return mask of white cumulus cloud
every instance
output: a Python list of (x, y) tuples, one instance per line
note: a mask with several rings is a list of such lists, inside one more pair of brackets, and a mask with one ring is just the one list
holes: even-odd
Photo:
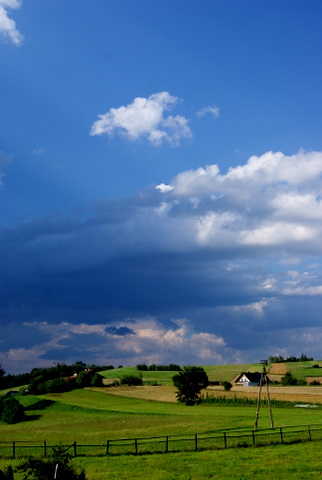
[[(201, 167), (196, 170), (191, 170), (178, 174), (172, 182), (177, 194), (182, 195), (189, 195), (224, 192), (229, 192), (234, 193), (237, 197), (248, 192), (248, 196), (253, 194), (254, 189), (261, 190), (270, 186), (274, 187), (281, 185), (297, 186), (311, 183), (311, 187), (317, 185), (320, 189), (320, 176), (322, 172), (322, 152), (309, 152), (301, 151), (294, 155), (289, 156), (279, 152), (273, 152), (269, 151), (260, 156), (251, 156), (246, 164), (235, 167), (231, 167), (226, 174), (220, 174), (220, 170), (216, 164)], [(238, 196), (238, 190), (241, 192)]]
[(21, 7), (21, 0), (0, 0), (0, 33), (3, 38), (8, 40), (8, 39), (12, 42), (17, 46), (21, 44), (23, 40), (23, 36), (16, 27), (15, 21), (9, 17), (8, 10), (11, 9), (17, 9)]
[(215, 118), (218, 118), (220, 114), (220, 110), (218, 107), (214, 106), (205, 106), (197, 112), (197, 115), (198, 117), (202, 117), (209, 114)]
[(130, 140), (134, 141), (144, 137), (153, 145), (158, 146), (165, 142), (173, 146), (177, 146), (182, 139), (188, 139), (192, 137), (192, 133), (186, 118), (180, 115), (174, 116), (165, 116), (165, 111), (170, 109), (178, 103), (178, 98), (169, 94), (168, 92), (160, 92), (151, 95), (147, 98), (139, 97), (135, 98), (131, 104), (110, 109), (106, 114), (99, 115), (99, 120), (95, 121), (91, 128), (90, 135), (99, 135), (106, 134), (110, 136), (116, 133), (122, 134)]
[(304, 296), (311, 296), (322, 295), (322, 285), (316, 285), (318, 286), (304, 287), (290, 288), (286, 288), (281, 292), (285, 295), (294, 295), (299, 296), (297, 295)]

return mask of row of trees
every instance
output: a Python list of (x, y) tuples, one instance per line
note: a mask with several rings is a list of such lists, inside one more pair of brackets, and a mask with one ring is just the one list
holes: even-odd
[(51, 380), (45, 380), (45, 378), (42, 374), (34, 378), (33, 378), (28, 386), (28, 393), (31, 393), (35, 395), (39, 395), (49, 393), (59, 393), (71, 390), (77, 388), (83, 388), (91, 386), (97, 387), (102, 386), (102, 377), (98, 374), (91, 371), (87, 371), (83, 370), (74, 377), (63, 377), (55, 378)]
[(150, 364), (152, 365), (147, 365), (144, 363), (142, 364), (140, 364), (136, 365), (137, 370), (142, 371), (180, 371), (180, 366), (176, 364), (162, 365)]
[(277, 356), (270, 356), (268, 360), (270, 364), (271, 363), (276, 363), (293, 362), (312, 361), (313, 361), (313, 357), (308, 357), (304, 354), (303, 354), (299, 357), (291, 356), (287, 357)]
[[(74, 373), (79, 374), (86, 369), (90, 370), (95, 373), (99, 371), (113, 369), (114, 365), (102, 365), (98, 366), (93, 364), (89, 365), (81, 361), (78, 361), (73, 364), (69, 365), (62, 363), (58, 363), (52, 367), (42, 368), (33, 368), (30, 373), (27, 373), (15, 375), (5, 375), (4, 369), (0, 367), (0, 390), (13, 388), (34, 383), (35, 379), (43, 378), (42, 379), (41, 383), (59, 379), (71, 377)], [(63, 388), (64, 384), (65, 383), (61, 382), (61, 388)], [(40, 383), (37, 379), (36, 383)]]

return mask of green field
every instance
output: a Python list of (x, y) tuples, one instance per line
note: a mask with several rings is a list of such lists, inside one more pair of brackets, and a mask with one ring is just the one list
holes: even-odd
[(112, 381), (119, 380), (122, 376), (127, 375), (138, 375), (142, 373), (144, 383), (151, 383), (155, 382), (159, 385), (173, 385), (172, 379), (173, 375), (177, 372), (169, 371), (145, 371), (143, 372), (138, 371), (136, 367), (123, 367), (118, 369), (104, 371), (99, 373), (107, 379)]
[[(261, 372), (262, 366), (259, 362), (258, 364), (228, 365), (201, 365), (205, 370), (210, 381), (227, 381), (232, 382), (234, 378), (242, 372)], [(322, 361), (307, 361), (305, 362), (287, 362), (286, 365), (288, 371), (292, 373), (293, 376), (299, 380), (303, 380), (307, 377), (322, 377)], [(155, 382), (159, 385), (172, 385), (172, 376), (177, 372), (163, 371), (143, 371), (142, 373), (144, 383), (148, 383)], [(104, 371), (99, 373), (111, 382), (117, 380), (124, 375), (138, 375), (140, 374), (136, 367), (125, 367), (116, 369)], [(318, 364), (321, 368), (313, 368), (313, 364)]]
[[(27, 421), (14, 425), (0, 424), (0, 441), (32, 441), (40, 444), (45, 440), (51, 445), (61, 442), (67, 445), (74, 443), (95, 444), (103, 443), (110, 439), (158, 436), (179, 434), (184, 435), (207, 432), (238, 431), (253, 429), (255, 410), (254, 406), (206, 405), (187, 407), (181, 404), (141, 400), (116, 396), (88, 389), (84, 389), (58, 394), (20, 397), (26, 408)], [(314, 443), (294, 446), (283, 446), (198, 452), (194, 453), (176, 453), (145, 455), (139, 457), (122, 455), (118, 457), (77, 458), (74, 462), (85, 467), (89, 480), (114, 479), (137, 479), (143, 476), (150, 479), (197, 479), (214, 477), (223, 480), (227, 479), (270, 478), (284, 479), (292, 473), (292, 478), (314, 478), (305, 474), (305, 469), (309, 467), (309, 475), (320, 468), (317, 458), (313, 454), (313, 446), (316, 450), (319, 444)], [(320, 423), (321, 409), (299, 409), (287, 407), (274, 409), (274, 418), (276, 426)], [(269, 427), (269, 417), (266, 410), (262, 410), (259, 424), (260, 428)], [(270, 467), (264, 467), (262, 455), (266, 455), (270, 459)], [(297, 460), (298, 476), (294, 475), (293, 457)], [(282, 457), (289, 454), (290, 465), (283, 464)], [(307, 463), (305, 455), (314, 456), (314, 463)], [(298, 463), (300, 453), (303, 452), (303, 462)], [(8, 460), (2, 459), (0, 465), (8, 464)], [(281, 476), (281, 469), (285, 471), (285, 477)], [(275, 468), (276, 478), (272, 475)]]
[[(322, 362), (320, 361), (311, 361), (309, 362), (290, 362), (286, 363), (287, 368), (290, 373), (296, 378), (299, 380), (303, 380), (307, 377), (321, 377), (322, 375)], [(313, 368), (314, 364), (318, 364), (321, 368)]]
[[(117, 380), (124, 375), (138, 375), (142, 373), (144, 383), (155, 382), (160, 385), (173, 385), (172, 379), (173, 375), (178, 372), (166, 371), (147, 371), (139, 372), (136, 367), (124, 367), (106, 371), (98, 372), (111, 382)], [(248, 371), (252, 372), (261, 371), (262, 366), (259, 364), (246, 364), (242, 365), (202, 365), (206, 372), (210, 381), (231, 381), (239, 374), (244, 371)]]

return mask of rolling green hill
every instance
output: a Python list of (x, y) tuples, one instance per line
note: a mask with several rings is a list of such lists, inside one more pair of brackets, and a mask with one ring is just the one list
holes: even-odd
[[(252, 372), (261, 371), (261, 364), (235, 364), (231, 365), (202, 365), (206, 372), (210, 381), (227, 381), (231, 382), (237, 375), (244, 371), (248, 371)], [(153, 382), (162, 385), (172, 385), (172, 377), (178, 372), (174, 371), (143, 371), (142, 374), (144, 383)], [(124, 375), (139, 375), (140, 373), (136, 367), (125, 367), (116, 369), (98, 372), (111, 382), (117, 380)]]
[[(236, 376), (242, 372), (260, 372), (263, 366), (259, 363), (255, 363), (253, 364), (212, 365), (201, 365), (205, 370), (210, 381), (227, 381), (232, 382)], [(287, 371), (291, 372), (293, 376), (299, 380), (305, 379), (307, 377), (322, 377), (322, 361), (307, 361), (305, 362), (287, 362), (285, 363)], [(172, 385), (172, 376), (178, 372), (172, 371), (144, 371), (142, 372), (144, 384), (145, 383), (155, 382), (160, 385)], [(101, 372), (99, 373), (108, 380), (113, 381), (117, 380), (124, 375), (139, 375), (140, 373), (136, 367), (125, 367)], [(312, 368), (316, 363), (321, 368)]]

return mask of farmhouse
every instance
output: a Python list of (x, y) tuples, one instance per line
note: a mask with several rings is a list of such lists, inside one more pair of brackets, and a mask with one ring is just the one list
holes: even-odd
[(236, 378), (235, 383), (239, 385), (248, 386), (258, 386), (260, 383), (261, 373), (259, 372), (243, 372)]

